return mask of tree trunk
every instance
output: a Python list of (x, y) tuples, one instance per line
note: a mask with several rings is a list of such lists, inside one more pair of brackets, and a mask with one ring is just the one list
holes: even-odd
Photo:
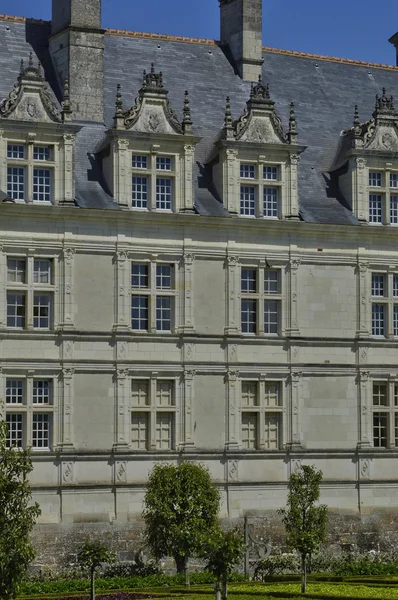
[(228, 580), (226, 572), (222, 577), (222, 600), (227, 600), (228, 594)]
[(301, 591), (302, 593), (306, 593), (307, 581), (307, 558), (305, 554), (303, 554), (302, 557), (302, 576)]
[(186, 587), (190, 587), (189, 567), (189, 559), (187, 555), (184, 560), (184, 567), (185, 581), (185, 585)]
[(95, 567), (91, 567), (91, 571), (90, 592), (90, 600), (95, 600)]
[(175, 556), (174, 559), (175, 559), (177, 572), (178, 574), (185, 573), (185, 558), (183, 558), (179, 556)]

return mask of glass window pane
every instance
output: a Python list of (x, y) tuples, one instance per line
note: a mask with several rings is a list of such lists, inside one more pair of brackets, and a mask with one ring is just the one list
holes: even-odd
[(263, 176), (264, 180), (278, 180), (278, 167), (276, 166), (264, 166), (263, 172)]
[(33, 201), (42, 202), (51, 202), (51, 171), (48, 169), (33, 169)]
[(173, 298), (169, 296), (156, 296), (156, 327), (157, 331), (171, 331), (172, 327), (172, 308)]
[(398, 304), (394, 304), (393, 307), (393, 334), (396, 338), (398, 335)]
[(382, 185), (382, 173), (380, 172), (369, 172), (369, 185), (373, 187), (381, 187)]
[(43, 146), (34, 146), (33, 156), (34, 160), (41, 161), (48, 161), (52, 159), (51, 154), (52, 154), (51, 150), (53, 150), (49, 147)]
[(25, 200), (25, 168), (21, 167), (7, 167), (7, 195), (11, 198), (15, 200)]
[(24, 384), (24, 380), (16, 380), (6, 379), (6, 404), (14, 404), (21, 405), (23, 404)]
[(7, 258), (7, 281), (13, 283), (26, 283), (26, 260), (22, 258)]
[(369, 222), (376, 223), (382, 223), (382, 196), (380, 195), (371, 194), (369, 197)]
[(263, 212), (265, 218), (279, 218), (279, 192), (278, 188), (273, 188), (265, 187), (263, 191)]
[(171, 289), (173, 286), (173, 269), (172, 265), (156, 265), (156, 285), (157, 289)]
[(373, 413), (373, 439), (374, 447), (387, 447), (387, 434), (388, 416), (383, 413)]
[(383, 274), (373, 273), (372, 276), (372, 296), (385, 296), (385, 275)]
[(156, 448), (160, 450), (168, 450), (173, 449), (174, 443), (174, 413), (158, 413), (156, 416)]
[(33, 380), (33, 395), (32, 400), (33, 404), (52, 404), (52, 382), (49, 380)]
[(50, 449), (50, 415), (46, 414), (39, 413), (33, 414), (32, 433), (32, 447), (38, 449)]
[(148, 434), (149, 430), (148, 425), (148, 421), (149, 421), (147, 413), (132, 413), (131, 418), (131, 445), (133, 449), (138, 450), (148, 450), (148, 441), (149, 437)]
[(391, 195), (390, 198), (390, 220), (391, 224), (398, 224), (398, 195)]
[(372, 304), (372, 336), (385, 336), (385, 305), (381, 304)]
[(160, 210), (171, 210), (172, 206), (172, 180), (165, 178), (156, 178), (156, 208)]
[(34, 293), (33, 316), (33, 327), (40, 329), (47, 329), (51, 328), (52, 312), (52, 296), (47, 294), (40, 294)]
[(34, 259), (34, 268), (33, 279), (34, 283), (45, 284), (52, 284), (52, 260), (46, 259)]
[(137, 330), (148, 331), (148, 312), (149, 300), (147, 296), (132, 296), (132, 329)]
[(149, 380), (138, 380), (132, 379), (132, 406), (136, 407), (137, 406), (148, 406), (150, 398), (149, 397)]
[(133, 177), (132, 180), (132, 204), (131, 204), (133, 208), (148, 208), (148, 177)]
[(167, 171), (171, 171), (172, 169), (172, 157), (158, 156), (156, 159), (156, 169), (158, 170)]
[(280, 303), (278, 301), (264, 300), (264, 334), (278, 334), (279, 322), (279, 309)]
[(275, 270), (265, 270), (264, 275), (264, 294), (279, 294), (279, 271)]
[(12, 159), (24, 159), (25, 157), (25, 146), (17, 144), (8, 144), (7, 147), (7, 158)]
[(390, 188), (398, 188), (398, 173), (391, 173), (390, 176)]
[(255, 165), (241, 163), (240, 168), (240, 177), (242, 178), (255, 179)]
[(250, 186), (241, 186), (240, 191), (240, 214), (244, 216), (255, 216), (255, 188)]
[(248, 268), (242, 268), (241, 273), (241, 292), (246, 293), (257, 293), (257, 270)]
[(387, 384), (381, 383), (374, 383), (373, 386), (373, 406), (388, 406)]
[(133, 155), (132, 158), (132, 168), (139, 169), (147, 169), (148, 167), (148, 157), (144, 155)]
[(132, 288), (148, 288), (149, 284), (149, 265), (137, 263), (132, 263)]
[(25, 303), (26, 299), (24, 294), (7, 293), (7, 327), (24, 328), (25, 326)]
[(257, 421), (258, 417), (257, 413), (242, 413), (242, 449), (256, 449), (258, 446), (257, 437), (258, 425)]
[(257, 329), (257, 300), (241, 300), (241, 325), (242, 333), (256, 333)]
[(23, 448), (23, 415), (19, 414), (6, 413), (6, 423), (8, 429), (6, 439), (6, 446), (10, 448), (10, 447)]
[(258, 406), (258, 383), (254, 381), (250, 381), (246, 382), (242, 382), (242, 407)]

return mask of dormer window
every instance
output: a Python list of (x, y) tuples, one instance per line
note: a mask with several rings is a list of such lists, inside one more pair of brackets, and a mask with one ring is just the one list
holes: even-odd
[(378, 171), (369, 170), (369, 223), (376, 224), (387, 224), (398, 225), (398, 172), (392, 172), (387, 169)]
[[(174, 194), (175, 184), (174, 157), (170, 156), (144, 155), (140, 155), (132, 154), (132, 209), (174, 211)], [(167, 171), (167, 176), (159, 174)]]
[(13, 143), (8, 143), (7, 148), (7, 193), (9, 197), (16, 201), (44, 203), (49, 203), (53, 201), (53, 188), (54, 166), (53, 156), (54, 152), (53, 147), (48, 146), (24, 145)]
[[(276, 219), (280, 218), (281, 210), (281, 192), (280, 167), (275, 165), (252, 164), (240, 162), (240, 216), (253, 217), (257, 216), (270, 219)], [(251, 180), (249, 186), (247, 180)]]

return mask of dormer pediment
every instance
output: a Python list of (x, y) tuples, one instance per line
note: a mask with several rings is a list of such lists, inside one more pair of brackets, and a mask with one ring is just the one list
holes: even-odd
[(123, 107), (120, 85), (118, 88), (116, 105), (115, 124), (115, 128), (135, 132), (154, 134), (179, 135), (192, 135), (192, 123), (190, 115), (189, 99), (187, 90), (185, 93), (184, 117), (181, 122), (172, 108), (168, 95), (168, 91), (163, 84), (163, 77), (162, 73), (156, 73), (152, 63), (150, 73), (144, 71), (142, 86), (133, 106), (124, 112)]
[(0, 119), (6, 119), (12, 121), (19, 121), (49, 123), (60, 123), (67, 120), (70, 112), (68, 99), (66, 94), (61, 112), (57, 107), (45, 81), (40, 63), (35, 67), (33, 64), (32, 54), (31, 53), (27, 68), (22, 60), (20, 74), (17, 81), (8, 96), (0, 105)]

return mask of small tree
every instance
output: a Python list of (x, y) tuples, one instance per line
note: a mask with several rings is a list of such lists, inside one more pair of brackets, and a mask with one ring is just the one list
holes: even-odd
[(246, 547), (243, 534), (238, 528), (235, 528), (224, 533), (221, 529), (216, 530), (205, 545), (204, 557), (208, 559), (208, 563), (205, 568), (217, 577), (217, 590), (221, 588), (223, 600), (226, 600), (228, 595), (228, 578), (235, 566), (241, 562)]
[(78, 561), (81, 566), (89, 568), (90, 572), (90, 600), (95, 600), (95, 570), (103, 563), (107, 563), (114, 562), (115, 558), (113, 553), (109, 551), (107, 547), (99, 542), (92, 542), (86, 541), (78, 554)]
[(306, 593), (307, 575), (307, 560), (326, 538), (327, 505), (317, 505), (320, 495), (320, 484), (322, 480), (322, 472), (317, 470), (314, 466), (303, 466), (291, 475), (289, 481), (289, 490), (286, 508), (278, 511), (282, 518), (287, 534), (287, 543), (301, 554), (302, 593)]
[(14, 448), (8, 448), (6, 441), (8, 429), (7, 424), (0, 420), (0, 598), (7, 600), (14, 598), (17, 594), (21, 582), (34, 555), (34, 551), (30, 538), (31, 531), (37, 519), (41, 512), (37, 503), (30, 505), (32, 495), (28, 480), (28, 476), (33, 468), (29, 450), (25, 450)]
[(143, 516), (145, 523), (145, 539), (154, 556), (158, 560), (165, 556), (172, 556), (175, 560), (178, 573), (185, 572), (185, 584), (189, 587), (189, 557), (201, 554), (203, 544), (205, 540), (218, 525), (217, 520), (220, 498), (218, 490), (212, 482), (208, 471), (201, 465), (193, 463), (184, 462), (178, 466), (168, 464), (155, 466), (149, 477), (144, 503)]

